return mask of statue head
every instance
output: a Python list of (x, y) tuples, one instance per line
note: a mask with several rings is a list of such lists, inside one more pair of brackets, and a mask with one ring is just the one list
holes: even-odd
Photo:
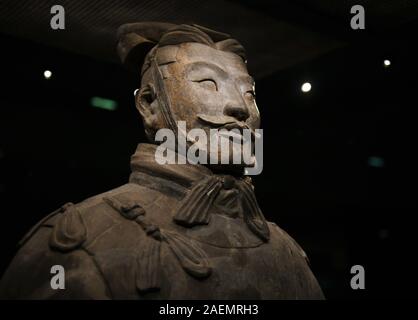
[[(147, 136), (151, 142), (155, 142), (155, 134), (160, 129), (167, 128), (177, 132), (179, 120), (185, 122), (187, 131), (196, 128), (203, 129), (210, 138), (210, 129), (243, 129), (249, 129), (253, 132), (260, 126), (260, 116), (255, 101), (254, 80), (248, 73), (244, 48), (228, 35), (195, 25), (176, 25), (164, 23), (147, 23), (127, 24), (120, 27), (118, 35), (119, 39), (118, 51), (123, 63), (133, 70), (141, 74), (141, 86), (135, 93), (136, 106), (142, 117)], [(232, 159), (234, 148), (238, 147), (237, 140), (226, 138), (230, 146), (228, 157)], [(234, 164), (230, 160), (229, 166), (219, 166), (240, 170), (245, 164)]]

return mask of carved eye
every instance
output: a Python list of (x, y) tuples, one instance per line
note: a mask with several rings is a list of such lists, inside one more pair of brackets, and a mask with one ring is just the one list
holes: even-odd
[(250, 91), (245, 92), (245, 94), (244, 94), (246, 98), (253, 100), (255, 99), (255, 92), (252, 90), (248, 90)]
[(202, 87), (209, 90), (216, 91), (218, 90), (216, 82), (212, 79), (201, 79), (203, 80), (194, 81), (198, 83), (202, 86)]

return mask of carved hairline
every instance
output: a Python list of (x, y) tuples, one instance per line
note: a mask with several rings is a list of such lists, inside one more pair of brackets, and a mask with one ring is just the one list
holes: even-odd
[(219, 50), (235, 53), (239, 56), (246, 62), (246, 56), (244, 47), (236, 40), (231, 38), (228, 34), (222, 33), (197, 25), (176, 25), (164, 23), (151, 22), (147, 23), (137, 23), (122, 25), (118, 31), (118, 52), (123, 64), (135, 71), (141, 70), (141, 76), (149, 67), (150, 61), (155, 55), (158, 49), (171, 45), (177, 45), (190, 42), (203, 44)]
[[(152, 59), (156, 60), (158, 66), (164, 65), (176, 62), (177, 50), (172, 47), (174, 46), (178, 46), (184, 43), (182, 43), (175, 45), (163, 45), (165, 46), (158, 45), (151, 49), (145, 57), (144, 62), (141, 69), (141, 76), (150, 68)], [(234, 53), (240, 56), (246, 64), (246, 61), (243, 56), (231, 50), (224, 50), (231, 42), (227, 39), (222, 41), (211, 44), (210, 47), (218, 50), (223, 51)], [(183, 42), (186, 43), (194, 43), (192, 42)], [(164, 50), (162, 55), (162, 50)]]

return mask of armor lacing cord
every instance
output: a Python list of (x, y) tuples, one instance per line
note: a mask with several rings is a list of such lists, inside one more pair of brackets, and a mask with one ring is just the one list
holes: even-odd
[(235, 187), (241, 192), (236, 196), (239, 196), (243, 207), (244, 220), (251, 231), (262, 240), (266, 242), (269, 240), (270, 234), (268, 226), (264, 217), (259, 207), (251, 184), (243, 180), (236, 179), (231, 176), (217, 176), (213, 175), (206, 178), (196, 183), (193, 187), (182, 200), (176, 210), (173, 218), (175, 222), (181, 225), (190, 227), (196, 225), (208, 224), (210, 220), (210, 210), (215, 200), (221, 189), (229, 190)]
[(124, 217), (129, 220), (135, 221), (144, 231), (147, 235), (155, 241), (149, 241), (142, 243), (138, 251), (137, 260), (137, 265), (136, 286), (140, 292), (147, 292), (160, 289), (161, 285), (161, 267), (160, 258), (161, 242), (165, 242), (178, 260), (183, 269), (190, 275), (196, 278), (205, 278), (209, 276), (212, 270), (205, 252), (196, 244), (176, 232), (162, 229), (155, 225), (148, 222), (145, 216), (145, 211), (139, 204), (132, 202), (122, 203), (114, 197), (105, 197), (104, 200), (115, 209)]

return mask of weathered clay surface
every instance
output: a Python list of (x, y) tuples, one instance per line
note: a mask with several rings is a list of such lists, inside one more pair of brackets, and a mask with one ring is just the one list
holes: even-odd
[[(155, 159), (156, 144), (140, 144), (131, 161), (132, 173), (128, 184), (76, 204), (69, 203), (46, 217), (25, 236), (16, 255), (0, 283), (0, 297), (8, 299), (323, 299), (323, 294), (309, 267), (305, 253), (291, 237), (276, 225), (265, 220), (256, 200), (251, 179), (243, 175), (243, 165), (204, 166), (197, 164), (159, 165)], [(260, 120), (254, 97), (254, 84), (246, 69), (244, 48), (228, 35), (197, 26), (179, 26), (157, 23), (141, 23), (124, 26), (120, 29), (119, 53), (123, 62), (137, 70), (142, 66), (142, 85), (136, 96), (137, 107), (142, 115), (148, 136), (152, 142), (156, 131), (161, 128), (173, 128), (177, 120), (184, 120), (189, 128), (208, 129), (232, 126), (254, 130), (258, 128)], [(53, 290), (50, 285), (52, 265), (62, 265), (66, 272), (65, 290)]]

